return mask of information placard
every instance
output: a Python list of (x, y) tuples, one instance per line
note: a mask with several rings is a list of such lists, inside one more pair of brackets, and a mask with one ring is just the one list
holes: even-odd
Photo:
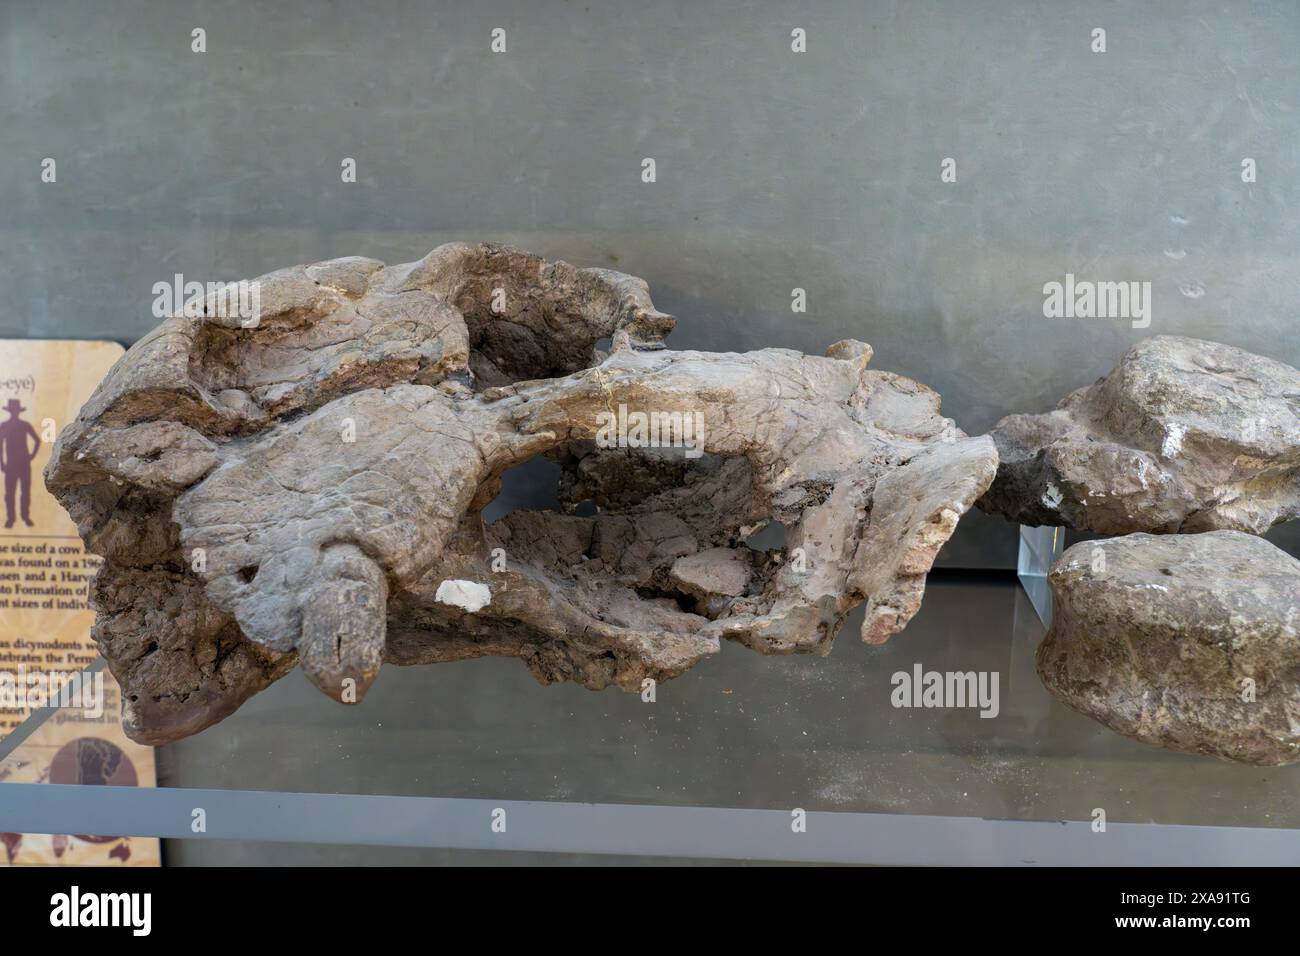
[[(123, 351), (115, 342), (0, 340), (0, 470), (4, 484), (0, 531), (0, 741), (33, 717), (42, 722), (0, 761), (0, 787), (6, 782), (41, 782), (131, 786), (155, 786), (154, 750), (130, 741), (121, 729), (119, 689), (107, 669), (72, 678), (99, 657), (89, 635), (95, 615), (87, 603), (88, 584), (100, 559), (85, 552), (72, 520), (44, 486), (42, 473), (60, 429), (68, 423)], [(158, 840), (89, 834), (0, 834), (0, 865), (159, 865), (160, 849)]]

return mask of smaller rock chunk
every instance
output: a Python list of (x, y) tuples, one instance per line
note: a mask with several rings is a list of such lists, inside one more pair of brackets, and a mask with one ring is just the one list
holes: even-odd
[(724, 605), (730, 600), (746, 594), (753, 576), (750, 550), (718, 547), (686, 555), (676, 560), (670, 569), (670, 580), (675, 587), (703, 602), (706, 608), (715, 605)]
[(996, 479), (978, 506), (1022, 524), (1060, 526), (1106, 534), (1198, 532), (1225, 528), (1261, 534), (1274, 524), (1300, 516), (1300, 371), (1280, 362), (1219, 343), (1183, 337), (1159, 336), (1137, 343), (1108, 376), (1067, 396), (1054, 411), (1043, 414), (1015, 414), (1002, 419), (991, 432), (1001, 459)]
[(1048, 689), (1064, 703), (1129, 738), (1184, 753), (1212, 755), (1247, 764), (1270, 766), (1300, 761), (1300, 562), (1261, 538), (1232, 530), (1193, 535), (1153, 536), (1140, 533), (1110, 540), (1078, 543), (1066, 551), (1048, 576), (1055, 602), (1053, 625), (1037, 652), (1037, 671)]

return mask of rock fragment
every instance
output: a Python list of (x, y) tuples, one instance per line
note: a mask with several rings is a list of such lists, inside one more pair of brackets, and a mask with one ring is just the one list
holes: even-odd
[(1076, 544), (1066, 551), (1048, 576), (1055, 603), (1052, 627), (1037, 651), (1037, 670), (1046, 687), (1061, 701), (1123, 735), (1172, 750), (1267, 766), (1300, 760), (1300, 562), (1263, 539), (1233, 530), (1191, 535), (1135, 535)]
[(1277, 361), (1222, 344), (1184, 337), (1160, 336), (1137, 343), (1108, 376), (1067, 396), (1052, 413), (1011, 415), (1001, 420), (991, 433), (1001, 455), (998, 476), (978, 506), (1022, 524), (1062, 526), (1106, 534), (1196, 532), (1226, 528), (1260, 534), (1276, 523), (1300, 516), (1300, 371)]

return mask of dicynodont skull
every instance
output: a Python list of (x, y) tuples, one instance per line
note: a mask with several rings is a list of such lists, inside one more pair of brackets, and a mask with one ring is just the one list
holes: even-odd
[[(147, 744), (172, 741), (216, 723), (299, 662), (321, 691), (343, 701), (359, 700), (383, 663), (416, 664), (496, 654), (522, 658), (539, 681), (640, 689), (643, 680), (675, 677), (730, 639), (764, 653), (826, 652), (850, 609), (867, 601), (863, 639), (884, 642), (916, 613), (932, 560), (962, 514), (989, 486), (998, 463), (991, 439), (967, 437), (940, 414), (939, 395), (908, 378), (867, 369), (871, 347), (845, 340), (819, 358), (779, 349), (740, 353), (668, 352), (662, 343), (674, 320), (653, 308), (645, 282), (613, 271), (572, 267), (500, 246), (455, 243), (404, 266), (348, 257), (275, 272), (256, 280), (261, 308), (253, 323), (208, 301), (205, 315), (170, 317), (129, 351), (59, 438), (45, 478), (104, 564), (92, 587), (96, 641), (123, 688), (126, 731)], [(542, 454), (561, 466), (561, 503), (594, 502), (594, 512), (516, 510), (488, 524), (481, 516), (507, 469)], [(773, 520), (787, 527), (784, 548), (758, 550), (744, 540)]]

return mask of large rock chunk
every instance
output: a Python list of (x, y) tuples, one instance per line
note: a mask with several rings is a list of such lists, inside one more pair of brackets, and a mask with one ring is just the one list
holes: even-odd
[(1300, 372), (1288, 365), (1226, 345), (1184, 337), (1160, 336), (1136, 344), (1105, 379), (1069, 394), (1053, 412), (1035, 415), (1019, 414), (1003, 418), (992, 432), (1001, 459), (997, 478), (978, 506), (1026, 525), (1057, 525), (1107, 534), (1193, 532), (1226, 528), (1261, 533), (1277, 522), (1300, 516)]
[(1045, 685), (1063, 702), (1125, 736), (1180, 752), (1213, 755), (1249, 764), (1276, 765), (1300, 760), (1300, 562), (1262, 539), (1232, 530), (1193, 535), (1157, 536), (1138, 534), (1102, 541), (1079, 543), (1067, 550), (1048, 576), (1055, 601), (1053, 625), (1037, 652), (1037, 669)]
[[(321, 691), (344, 702), (359, 701), (385, 661), (409, 665), (497, 654), (521, 658), (539, 680), (639, 690), (645, 680), (675, 677), (731, 639), (764, 653), (825, 652), (852, 607), (868, 602), (864, 639), (883, 642), (916, 613), (934, 555), (997, 470), (992, 439), (967, 437), (940, 413), (939, 395), (914, 381), (866, 368), (872, 352), (864, 343), (837, 342), (823, 358), (777, 349), (741, 354), (666, 351), (662, 341), (673, 320), (653, 308), (644, 281), (604, 270), (582, 270), (498, 246), (452, 244), (413, 264), (389, 267), (368, 258), (335, 260), (264, 276), (263, 316), (250, 326), (213, 316), (171, 318), (127, 354), (58, 441), (46, 478), (104, 564), (96, 589), (96, 639), (125, 691), (125, 727), (136, 740), (163, 743), (214, 723), (299, 662)], [(506, 470), (541, 454), (560, 463), (563, 510), (516, 510), (489, 524), (482, 517)], [(772, 521), (786, 526), (785, 547), (758, 551), (746, 539)]]

